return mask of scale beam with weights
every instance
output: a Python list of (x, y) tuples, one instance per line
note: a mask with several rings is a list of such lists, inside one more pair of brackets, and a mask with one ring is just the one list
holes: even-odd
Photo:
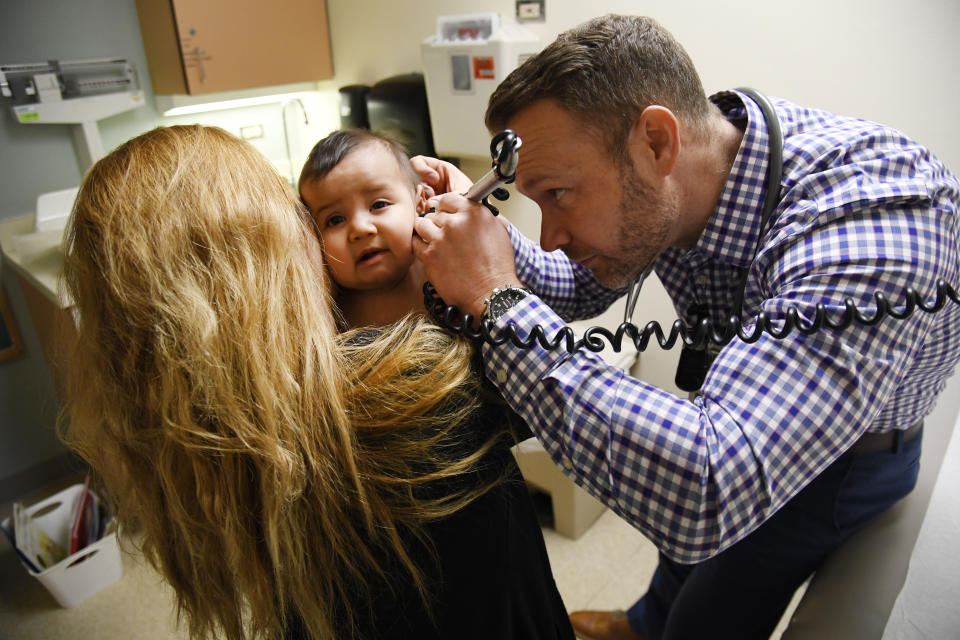
[[(22, 124), (64, 124), (72, 126), (83, 173), (105, 154), (97, 122), (102, 119), (137, 108), (145, 103), (134, 64), (122, 58), (99, 58), (71, 61), (54, 61), (0, 65), (0, 96), (13, 100), (13, 116)], [(77, 188), (43, 194), (38, 198), (36, 228), (38, 232), (51, 224), (61, 226), (77, 192)]]

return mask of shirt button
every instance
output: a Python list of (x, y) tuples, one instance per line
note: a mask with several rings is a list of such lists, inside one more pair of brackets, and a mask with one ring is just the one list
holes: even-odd
[(573, 465), (571, 461), (567, 458), (565, 456), (562, 460), (563, 465), (566, 470), (571, 471), (573, 470)]
[(507, 374), (506, 369), (502, 368), (497, 370), (496, 375), (498, 382), (502, 384), (507, 382)]

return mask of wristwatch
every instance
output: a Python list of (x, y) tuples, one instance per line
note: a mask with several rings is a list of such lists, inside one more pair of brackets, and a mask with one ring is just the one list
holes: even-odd
[(509, 286), (502, 288), (495, 288), (488, 299), (484, 300), (485, 310), (482, 317), (493, 322), (497, 321), (505, 312), (517, 303), (527, 297), (529, 290), (523, 288), (513, 286)]

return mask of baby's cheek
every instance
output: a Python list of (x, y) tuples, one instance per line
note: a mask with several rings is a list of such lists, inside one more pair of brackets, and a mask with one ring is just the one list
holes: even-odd
[(399, 261), (404, 268), (408, 268), (413, 265), (416, 259), (412, 247), (412, 237), (411, 242), (400, 250), (397, 256)]
[(325, 261), (325, 265), (328, 273), (332, 280), (336, 283), (341, 284), (350, 276), (349, 267), (341, 260), (327, 256)]

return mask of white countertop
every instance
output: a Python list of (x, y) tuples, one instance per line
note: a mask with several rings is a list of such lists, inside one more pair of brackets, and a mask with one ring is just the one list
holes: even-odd
[(25, 215), (17, 217), (0, 220), (0, 243), (4, 264), (10, 266), (19, 275), (36, 287), (43, 295), (60, 308), (67, 308), (73, 305), (67, 293), (60, 290), (59, 281), (63, 266), (63, 229), (54, 229), (47, 231), (34, 231), (34, 215)]

